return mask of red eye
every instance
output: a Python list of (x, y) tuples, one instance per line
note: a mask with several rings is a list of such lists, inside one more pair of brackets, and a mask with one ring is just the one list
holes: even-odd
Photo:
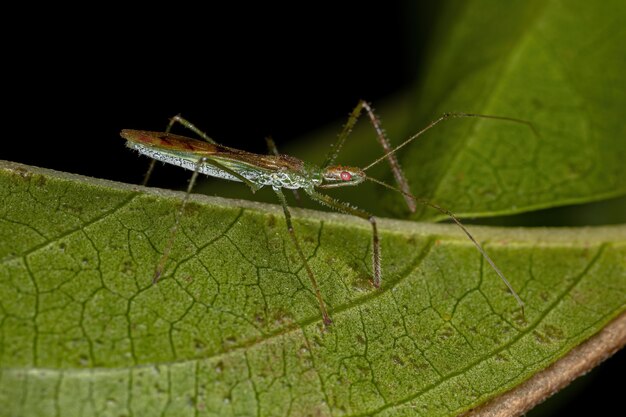
[(342, 171), (344, 172), (341, 172), (340, 176), (343, 181), (347, 181), (351, 180), (352, 177), (350, 173), (346, 171)]

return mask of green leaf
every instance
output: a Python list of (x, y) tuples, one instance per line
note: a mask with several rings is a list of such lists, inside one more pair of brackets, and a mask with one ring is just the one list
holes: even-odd
[[(454, 119), (443, 122), (400, 151), (400, 161), (414, 195), (428, 198), (459, 215), (479, 217), (517, 213), (538, 209), (599, 200), (626, 194), (626, 125), (623, 118), (626, 105), (626, 60), (623, 41), (626, 37), (626, 2), (619, 0), (604, 2), (602, 7), (584, 0), (559, 1), (551, 0), (504, 2), (484, 0), (446, 2), (426, 58), (414, 88), (391, 104), (379, 103), (382, 122), (392, 142), (398, 144), (444, 113), (457, 111), (513, 117), (530, 121), (539, 133), (538, 137), (525, 125), (487, 119)], [(356, 131), (340, 159), (363, 166), (382, 154), (373, 130), (364, 116), (361, 129)], [(407, 216), (407, 210), (400, 196), (381, 190), (386, 195), (388, 210), (395, 216)], [(431, 209), (421, 209), (414, 218), (442, 219), (441, 214)], [(307, 140), (317, 148), (334, 134), (325, 132), (319, 137)], [(389, 168), (383, 160), (374, 176), (390, 179)], [(362, 191), (349, 196), (352, 201), (368, 207), (367, 198)], [(306, 150), (307, 160), (322, 160), (314, 150)], [(382, 212), (378, 198), (371, 206), (376, 214)]]
[(295, 210), (295, 227), (334, 319), (333, 327), (324, 331), (313, 293), (289, 237), (279, 207), (192, 195), (163, 277), (157, 285), (151, 284), (154, 268), (167, 241), (182, 194), (123, 185), (4, 162), (0, 166), (0, 371), (0, 408), (7, 415), (173, 415), (456, 415), (516, 386), (567, 353), (626, 310), (626, 226), (554, 230), (471, 227), (526, 302), (526, 316), (465, 236), (453, 226), (381, 220), (384, 281), (381, 291), (368, 285), (371, 237), (368, 222), (341, 215)]
[[(161, 283), (152, 286), (153, 272), (168, 239), (182, 195), (72, 176), (3, 162), (0, 171), (0, 410), (9, 415), (455, 415), (490, 400), (510, 402), (507, 395), (536, 380), (548, 365), (564, 363), (585, 340), (610, 328), (605, 325), (626, 311), (626, 226), (579, 229), (507, 229), (471, 227), (528, 305), (525, 316), (465, 236), (452, 226), (381, 220), (384, 284), (380, 292), (370, 287), (370, 231), (366, 222), (343, 216), (294, 209), (296, 230), (329, 306), (335, 325), (324, 331), (308, 280), (286, 231), (281, 211), (274, 206), (194, 196), (188, 206)], [(541, 135), (537, 137), (524, 126), (490, 120), (453, 120), (437, 126), (400, 153), (414, 194), (429, 198), (461, 215), (489, 216), (598, 200), (626, 193), (626, 128), (622, 120), (626, 103), (626, 60), (623, 50), (625, 3), (608, 1), (600, 8), (582, 0), (505, 2), (471, 0), (447, 3), (416, 88), (391, 103), (380, 103), (383, 124), (396, 144), (444, 112), (461, 111), (509, 116), (531, 121)], [(362, 167), (379, 155), (370, 126), (362, 122), (341, 158)], [(371, 185), (341, 192), (344, 199), (381, 213)], [(307, 160), (320, 161), (337, 128), (323, 142), (314, 138)], [(391, 212), (403, 216), (400, 196), (384, 194)], [(367, 173), (390, 179), (384, 163)], [(438, 214), (423, 210), (417, 216), (440, 219)], [(616, 345), (600, 349), (606, 356)]]
[(626, 89), (618, 87), (626, 85), (626, 58), (621, 40), (626, 36), (626, 2), (610, 1), (598, 8), (586, 1), (566, 1), (493, 2), (470, 1), (450, 7), (441, 21), (448, 23), (435, 40), (437, 50), (428, 63), (426, 76), (421, 80), (421, 96), (414, 102), (415, 115), (424, 114), (430, 115), (454, 110), (509, 116), (531, 121), (541, 135), (536, 138), (526, 127), (488, 120), (448, 122), (407, 150), (402, 160), (415, 189), (459, 213), (481, 216), (525, 211), (540, 208), (597, 200), (626, 193), (626, 158), (624, 112), (626, 105)]

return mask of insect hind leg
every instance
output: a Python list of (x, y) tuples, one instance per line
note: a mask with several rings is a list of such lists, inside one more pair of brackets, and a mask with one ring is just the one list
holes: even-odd
[(166, 130), (166, 133), (169, 133), (173, 126), (177, 123), (197, 134), (201, 138), (207, 142), (213, 144), (219, 144), (205, 133), (203, 132), (193, 124), (179, 114), (171, 118)]
[[(190, 122), (179, 114), (170, 119), (165, 131), (166, 134), (170, 133), (173, 126), (177, 123), (181, 125), (195, 133), (201, 138), (209, 143), (214, 144), (218, 143), (211, 138), (207, 134), (203, 132)], [(152, 160), (142, 182), (142, 186), (146, 186), (151, 176), (155, 166), (157, 160)]]

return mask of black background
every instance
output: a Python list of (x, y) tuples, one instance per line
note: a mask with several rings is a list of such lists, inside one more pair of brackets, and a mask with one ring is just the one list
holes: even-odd
[[(242, 6), (226, 10), (165, 9), (146, 15), (118, 10), (105, 19), (93, 10), (81, 20), (67, 19), (43, 22), (44, 30), (33, 22), (29, 27), (38, 31), (23, 45), (9, 45), (14, 55), (6, 64), (12, 75), (5, 80), (11, 105), (5, 125), (12, 133), (0, 155), (5, 159), (87, 175), (129, 182), (139, 182), (148, 162), (127, 150), (118, 134), (122, 128), (164, 130), (169, 118), (179, 113), (199, 126), (220, 143), (255, 152), (266, 152), (264, 137), (271, 134), (279, 145), (321, 126), (345, 118), (360, 98), (375, 102), (409, 85), (423, 44), (418, 42), (408, 55), (407, 33), (416, 36), (409, 25), (417, 23), (417, 33), (427, 33), (433, 16), (425, 14), (416, 19), (398, 4), (381, 8), (346, 6), (324, 8), (310, 4), (293, 9)], [(178, 169), (162, 168), (157, 185), (177, 187), (186, 181), (187, 174)]]
[[(265, 152), (264, 136), (272, 134), (279, 145), (312, 130), (346, 117), (359, 98), (376, 102), (408, 87), (419, 72), (421, 58), (437, 15), (437, 5), (386, 2), (384, 8), (350, 4), (323, 5), (316, 3), (277, 7), (237, 5), (228, 10), (209, 7), (202, 11), (173, 5), (163, 10), (89, 9), (47, 9), (28, 10), (4, 18), (17, 20), (19, 29), (4, 37), (3, 76), (4, 127), (0, 158), (59, 170), (138, 184), (149, 162), (126, 149), (118, 131), (124, 128), (163, 130), (169, 117), (181, 112), (219, 142), (255, 152)], [(620, 382), (626, 371), (626, 354), (621, 353), (545, 405), (548, 415), (618, 414), (611, 410), (622, 410)], [(183, 188), (189, 175), (181, 170), (164, 167), (157, 172), (156, 186)], [(540, 416), (540, 409), (527, 415)]]

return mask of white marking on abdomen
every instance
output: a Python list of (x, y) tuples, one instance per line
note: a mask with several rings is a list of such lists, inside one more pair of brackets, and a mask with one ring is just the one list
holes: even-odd
[[(184, 168), (192, 171), (196, 171), (197, 162), (193, 162), (187, 159), (175, 156), (158, 151), (144, 145), (132, 142), (127, 142), (128, 147), (136, 150), (140, 153), (154, 159), (170, 164)], [(206, 175), (233, 181), (241, 182), (239, 179), (220, 169), (209, 164), (204, 163), (200, 167), (199, 172)]]

